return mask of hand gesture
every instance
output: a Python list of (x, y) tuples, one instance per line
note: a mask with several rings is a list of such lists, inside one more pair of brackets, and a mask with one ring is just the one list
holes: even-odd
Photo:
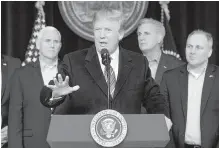
[(53, 80), (55, 85), (48, 85), (46, 86), (53, 90), (52, 95), (53, 99), (57, 99), (55, 98), (60, 99), (58, 98), (69, 94), (73, 92), (78, 90), (80, 87), (78, 85), (71, 87), (69, 85), (69, 78), (70, 77), (66, 76), (64, 82), (61, 75), (62, 74), (58, 74), (58, 81), (55, 77)]

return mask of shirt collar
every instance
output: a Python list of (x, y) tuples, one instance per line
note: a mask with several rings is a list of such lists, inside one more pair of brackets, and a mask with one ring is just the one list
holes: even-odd
[[(111, 60), (114, 60), (119, 59), (119, 48), (118, 46), (114, 53), (110, 55)], [(101, 55), (97, 50), (98, 57), (101, 62), (102, 57), (101, 59)]]
[(152, 58), (150, 59), (148, 58), (149, 63), (150, 62), (155, 61), (158, 63), (160, 59), (161, 55), (161, 52), (157, 52), (159, 53), (157, 54)]
[(49, 69), (56, 67), (58, 64), (58, 59), (53, 63), (49, 65), (50, 64), (48, 64), (42, 60), (39, 59), (40, 63), (40, 67), (43, 69), (47, 68), (51, 68)]
[(118, 59), (119, 55), (119, 47), (117, 47), (116, 51), (112, 54), (110, 56), (112, 60)]
[(197, 79), (204, 73), (205, 73), (205, 72), (207, 68), (208, 62), (206, 62), (201, 68), (200, 66), (200, 71), (202, 71), (198, 73), (194, 71), (195, 70), (190, 67), (192, 66), (187, 65), (187, 71)]

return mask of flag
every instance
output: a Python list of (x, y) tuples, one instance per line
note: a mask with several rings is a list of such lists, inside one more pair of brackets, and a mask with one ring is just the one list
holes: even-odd
[(166, 32), (166, 34), (163, 41), (163, 51), (164, 53), (172, 55), (180, 59), (181, 59), (179, 54), (178, 53), (176, 46), (175, 41), (172, 34), (171, 28), (169, 24), (169, 22), (166, 17), (166, 15), (164, 15), (164, 24), (163, 24), (165, 28)]
[(24, 66), (29, 63), (34, 62), (36, 62), (39, 56), (39, 52), (37, 48), (36, 47), (36, 40), (40, 31), (40, 30), (46, 26), (45, 19), (45, 15), (42, 8), (41, 2), (36, 2), (36, 6), (38, 10), (38, 11), (34, 24), (32, 31), (31, 37), (29, 41), (29, 42), (25, 55), (25, 59), (22, 63), (22, 66)]
[(166, 34), (163, 41), (163, 48), (162, 48), (164, 53), (167, 54), (172, 55), (181, 60), (181, 58), (177, 50), (177, 49), (173, 35), (171, 29), (169, 22), (170, 18), (168, 7), (169, 2), (167, 1), (165, 2), (160, 2), (161, 6), (161, 13), (162, 11), (161, 21), (163, 24), (165, 28), (166, 32)]

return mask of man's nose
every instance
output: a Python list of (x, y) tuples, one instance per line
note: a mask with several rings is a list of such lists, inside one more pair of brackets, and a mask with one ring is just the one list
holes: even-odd
[(146, 38), (142, 35), (138, 35), (139, 42), (140, 41), (142, 41)]
[(190, 53), (194, 54), (196, 52), (196, 48), (194, 47), (190, 49)]
[(53, 49), (55, 45), (53, 40), (52, 42), (51, 40), (50, 45)]
[(105, 32), (103, 28), (100, 33), (100, 38), (105, 38)]

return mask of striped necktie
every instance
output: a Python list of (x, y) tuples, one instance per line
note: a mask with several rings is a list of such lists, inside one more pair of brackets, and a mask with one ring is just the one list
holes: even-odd
[[(116, 79), (114, 71), (111, 65), (110, 66), (110, 83), (108, 87), (110, 87), (110, 94), (113, 99), (113, 97), (115, 89)], [(105, 65), (104, 76), (107, 83), (108, 86), (107, 68)]]

